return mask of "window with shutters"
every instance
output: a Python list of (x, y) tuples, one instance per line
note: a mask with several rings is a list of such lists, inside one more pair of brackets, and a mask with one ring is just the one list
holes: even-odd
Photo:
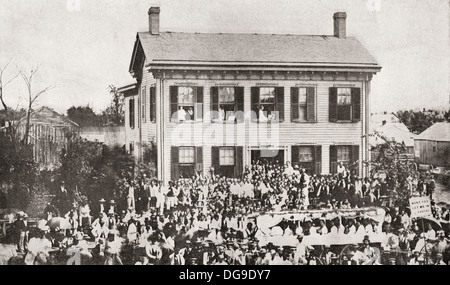
[(219, 149), (219, 162), (221, 166), (233, 166), (235, 163), (235, 151), (234, 147), (223, 147)]
[(316, 122), (316, 108), (315, 103), (316, 99), (315, 92), (315, 87), (291, 87), (291, 121), (296, 122)]
[(179, 150), (179, 163), (182, 164), (194, 164), (195, 162), (195, 151), (194, 147), (180, 147)]
[(145, 123), (147, 118), (146, 116), (147, 104), (146, 87), (147, 86), (143, 86), (141, 89), (141, 114), (143, 122)]
[(252, 104), (252, 110), (257, 117), (252, 119), (261, 122), (280, 122), (284, 120), (284, 87), (253, 87), (252, 90), (251, 102)]
[(301, 169), (305, 169), (307, 173), (311, 174), (314, 173), (319, 174), (322, 172), (321, 165), (321, 150), (322, 150), (320, 145), (307, 145), (295, 146), (295, 145), (291, 147), (291, 153), (292, 165), (297, 165)]
[(129, 102), (129, 124), (130, 128), (134, 129), (135, 125), (135, 101), (134, 99), (130, 99)]
[(236, 123), (244, 121), (244, 116), (243, 112), (244, 106), (244, 87), (223, 87), (211, 87), (210, 96), (211, 94), (211, 118), (213, 122), (219, 122)]
[(173, 121), (179, 122), (188, 121), (197, 121), (202, 120), (203, 116), (203, 87), (179, 86), (170, 86), (171, 119)]
[(356, 122), (360, 121), (361, 117), (361, 88), (342, 88), (330, 87), (329, 92), (329, 122)]
[(302, 163), (309, 162), (313, 162), (314, 160), (313, 147), (305, 146), (301, 146), (303, 147), (299, 147), (299, 156), (298, 161)]
[(337, 149), (337, 162), (341, 162), (345, 165), (350, 163), (351, 161), (351, 146), (338, 146)]
[(348, 121), (352, 120), (351, 112), (352, 110), (351, 89), (352, 88), (338, 88), (337, 91), (337, 120), (340, 121)]

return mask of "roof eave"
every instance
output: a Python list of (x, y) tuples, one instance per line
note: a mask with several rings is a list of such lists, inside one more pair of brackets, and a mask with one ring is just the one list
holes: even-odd
[(149, 70), (165, 69), (174, 70), (192, 69), (201, 70), (224, 70), (228, 69), (233, 70), (267, 70), (288, 71), (292, 70), (311, 71), (321, 70), (347, 72), (345, 71), (377, 73), (383, 68), (379, 64), (351, 63), (308, 63), (286, 62), (220, 62), (192, 61), (162, 61), (154, 60), (144, 66)]

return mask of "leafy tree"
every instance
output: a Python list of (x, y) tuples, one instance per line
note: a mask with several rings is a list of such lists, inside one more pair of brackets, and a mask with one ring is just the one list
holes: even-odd
[(65, 182), (66, 187), (68, 194), (58, 192), (55, 200), (55, 204), (63, 213), (67, 212), (74, 201), (79, 202), (85, 198), (90, 203), (91, 207), (94, 211), (98, 210), (98, 201), (102, 198), (107, 200), (116, 199), (123, 200), (125, 189), (123, 186), (123, 182), (134, 177), (134, 168), (135, 166), (133, 157), (126, 153), (123, 148), (117, 147), (110, 149), (101, 143), (88, 141), (73, 134), (69, 136), (70, 142), (68, 148), (61, 155), (60, 181), (57, 183)]
[(33, 159), (33, 151), (31, 145), (25, 145), (16, 140), (12, 140), (8, 134), (4, 133), (0, 133), (0, 187), (7, 200), (7, 207), (24, 209), (28, 204), (32, 192), (36, 186), (36, 180), (39, 174), (37, 166)]
[(405, 144), (389, 140), (378, 133), (375, 132), (369, 136), (376, 136), (384, 140), (384, 143), (378, 145), (372, 149), (372, 151), (375, 157), (371, 161), (367, 162), (371, 168), (371, 177), (373, 178), (381, 174), (385, 174), (388, 191), (390, 190), (392, 197), (398, 204), (406, 206), (408, 204), (412, 194), (408, 186), (409, 179), (414, 179), (419, 177), (419, 173), (414, 162), (414, 158), (409, 155)]
[(104, 124), (105, 120), (103, 116), (99, 115), (96, 114), (91, 107), (87, 106), (79, 106), (77, 107), (73, 106), (67, 110), (67, 114), (68, 118), (76, 123), (81, 127), (85, 127), (100, 126)]
[(442, 115), (440, 112), (431, 110), (426, 111), (426, 110), (416, 112), (412, 110), (407, 111), (398, 111), (396, 115), (400, 120), (401, 122), (405, 124), (410, 131), (416, 134), (419, 134), (424, 131), (436, 122), (444, 120), (448, 117), (448, 112), (442, 112)]
[(106, 119), (108, 125), (113, 125), (120, 126), (124, 125), (125, 119), (124, 101), (124, 97), (122, 93), (118, 92), (118, 88), (113, 85), (109, 85), (108, 89), (112, 97), (112, 100), (110, 105), (104, 112), (103, 110), (103, 115)]

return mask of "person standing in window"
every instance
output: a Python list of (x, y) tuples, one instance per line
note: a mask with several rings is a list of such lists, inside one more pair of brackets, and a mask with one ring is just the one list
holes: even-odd
[(195, 120), (194, 116), (194, 112), (192, 107), (189, 107), (189, 108), (186, 115), (186, 120)]
[(266, 112), (264, 110), (264, 106), (260, 106), (258, 118), (259, 118), (259, 122), (267, 122), (268, 120), (268, 119), (265, 115)]
[(181, 106), (178, 111), (177, 113), (178, 119), (178, 121), (185, 121), (187, 114), (185, 110), (184, 111), (184, 107)]

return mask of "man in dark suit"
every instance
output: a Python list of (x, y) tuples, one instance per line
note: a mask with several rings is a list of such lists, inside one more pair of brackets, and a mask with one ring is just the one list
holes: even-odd
[(25, 250), (27, 246), (27, 225), (25, 219), (25, 214), (18, 214), (18, 218), (14, 223), (14, 228), (17, 234), (17, 240), (18, 252), (22, 254)]

